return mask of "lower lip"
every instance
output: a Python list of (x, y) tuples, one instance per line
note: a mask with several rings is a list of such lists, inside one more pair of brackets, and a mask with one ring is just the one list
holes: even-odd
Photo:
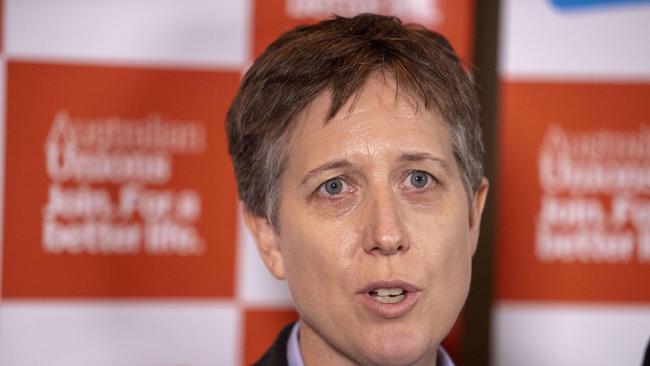
[(411, 310), (418, 300), (419, 296), (419, 292), (406, 292), (404, 300), (397, 303), (383, 303), (377, 300), (371, 295), (369, 293), (361, 294), (360, 293), (361, 301), (366, 308), (379, 317), (390, 319), (399, 317), (405, 314)]

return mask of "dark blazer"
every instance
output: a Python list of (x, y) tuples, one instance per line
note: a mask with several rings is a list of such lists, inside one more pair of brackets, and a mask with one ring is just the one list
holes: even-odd
[(262, 357), (261, 359), (256, 362), (253, 366), (288, 366), (287, 351), (287, 346), (289, 338), (292, 328), (295, 323), (291, 323), (284, 328), (280, 333), (273, 344)]

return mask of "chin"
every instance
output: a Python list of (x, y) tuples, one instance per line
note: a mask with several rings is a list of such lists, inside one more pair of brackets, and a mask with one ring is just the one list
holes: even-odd
[[(435, 359), (435, 353), (438, 346), (425, 342), (416, 335), (390, 336), (385, 334), (371, 340), (367, 353), (370, 365), (393, 366), (400, 366), (413, 365), (425, 359), (430, 358)], [(430, 362), (424, 364), (436, 364)]]

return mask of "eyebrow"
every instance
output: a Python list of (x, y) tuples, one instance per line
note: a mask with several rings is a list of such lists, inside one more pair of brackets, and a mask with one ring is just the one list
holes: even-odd
[[(431, 154), (422, 152), (423, 153), (404, 153), (400, 155), (398, 160), (404, 162), (410, 162), (431, 161), (438, 165), (448, 174), (452, 173), (451, 165), (444, 159)], [(309, 171), (302, 180), (301, 185), (306, 183), (323, 172), (336, 169), (351, 167), (353, 164), (349, 161), (345, 159), (340, 159), (327, 162)]]
[(304, 184), (313, 178), (325, 171), (342, 168), (352, 167), (352, 163), (345, 159), (339, 159), (341, 160), (336, 160), (325, 163), (309, 171), (302, 180), (301, 184)]
[(448, 161), (440, 157), (433, 155), (429, 153), (421, 152), (416, 153), (404, 153), (400, 155), (399, 160), (402, 161), (410, 162), (431, 161), (435, 163), (441, 167), (447, 174), (452, 175), (452, 167)]

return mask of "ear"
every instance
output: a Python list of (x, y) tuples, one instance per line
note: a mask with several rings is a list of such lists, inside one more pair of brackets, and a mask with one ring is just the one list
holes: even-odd
[(274, 277), (281, 279), (285, 279), (285, 272), (283, 260), (278, 244), (279, 239), (277, 234), (271, 223), (264, 217), (258, 216), (248, 209), (246, 205), (242, 204), (244, 222), (255, 239), (258, 251), (264, 263)]
[(483, 177), (480, 186), (474, 193), (471, 204), (470, 209), (469, 225), (472, 255), (475, 253), (477, 246), (480, 229), (481, 218), (484, 209), (489, 187), (489, 183), (487, 178)]

